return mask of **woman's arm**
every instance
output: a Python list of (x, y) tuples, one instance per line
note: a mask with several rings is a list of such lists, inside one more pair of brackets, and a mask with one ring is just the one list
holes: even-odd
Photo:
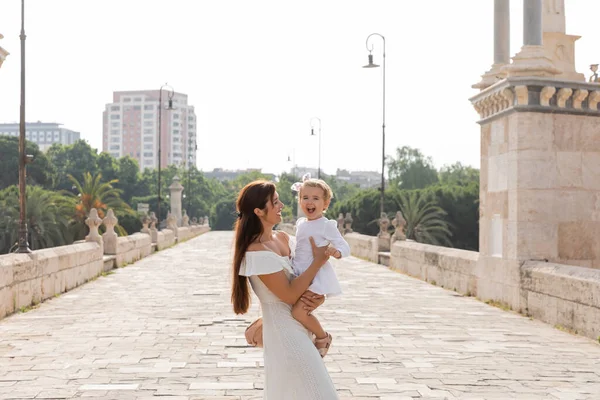
[(258, 276), (268, 289), (282, 301), (291, 305), (295, 304), (296, 302), (308, 288), (319, 270), (329, 258), (325, 253), (328, 246), (320, 247), (316, 246), (313, 238), (309, 237), (313, 253), (313, 261), (306, 271), (299, 276), (295, 278), (290, 282), (283, 271), (265, 275)]

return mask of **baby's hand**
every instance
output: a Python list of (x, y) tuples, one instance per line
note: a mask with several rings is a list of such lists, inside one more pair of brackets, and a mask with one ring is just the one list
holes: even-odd
[(337, 259), (341, 258), (341, 254), (339, 250), (336, 249), (332, 246), (330, 244), (326, 250), (326, 255), (331, 256)]

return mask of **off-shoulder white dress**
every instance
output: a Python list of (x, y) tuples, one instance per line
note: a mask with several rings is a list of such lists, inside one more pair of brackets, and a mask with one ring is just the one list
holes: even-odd
[(290, 259), (269, 251), (255, 251), (246, 253), (245, 258), (240, 270), (240, 275), (248, 276), (252, 287), (260, 301), (263, 321), (263, 341), (265, 376), (264, 399), (273, 400), (334, 400), (338, 399), (334, 386), (323, 361), (312, 341), (308, 331), (297, 321), (291, 316), (291, 306), (283, 302), (263, 284), (258, 275), (269, 274), (283, 270), (290, 281), (294, 276)]

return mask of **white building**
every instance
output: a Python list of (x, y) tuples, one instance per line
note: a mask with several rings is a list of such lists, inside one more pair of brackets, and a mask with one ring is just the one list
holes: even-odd
[[(41, 151), (46, 151), (52, 144), (57, 143), (64, 145), (69, 145), (80, 139), (80, 132), (73, 131), (60, 126), (63, 124), (55, 123), (46, 123), (38, 121), (34, 123), (27, 122), (25, 125), (26, 133), (26, 140), (37, 144)], [(0, 135), (18, 137), (19, 135), (19, 123), (5, 123), (0, 125)]]
[(173, 96), (172, 110), (167, 110), (169, 90), (163, 90), (162, 96), (163, 106), (161, 111), (159, 107), (159, 90), (129, 91), (113, 92), (113, 103), (107, 104), (103, 115), (103, 151), (107, 152), (116, 158), (128, 155), (138, 161), (141, 170), (148, 168), (153, 169), (158, 167), (159, 131), (158, 127), (159, 119), (159, 109), (161, 113), (161, 168), (172, 164), (189, 166), (196, 164), (197, 143), (196, 138), (196, 117), (193, 106), (189, 105), (187, 95), (175, 92)]

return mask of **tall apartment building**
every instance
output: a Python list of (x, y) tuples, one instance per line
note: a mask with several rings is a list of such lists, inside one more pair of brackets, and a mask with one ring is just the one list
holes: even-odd
[(163, 108), (159, 108), (159, 90), (146, 90), (144, 91), (125, 91), (113, 92), (113, 103), (107, 104), (103, 116), (103, 151), (107, 152), (116, 158), (128, 155), (138, 160), (141, 170), (148, 168), (153, 169), (158, 167), (159, 131), (158, 127), (159, 110), (162, 114), (161, 131), (161, 168), (172, 164), (185, 165), (195, 165), (197, 148), (196, 141), (196, 117), (193, 106), (189, 105), (187, 95), (175, 92), (173, 96), (172, 110), (167, 110), (169, 92), (164, 89), (162, 94)]
[[(47, 150), (52, 144), (57, 143), (65, 145), (69, 145), (80, 139), (80, 132), (73, 131), (60, 126), (63, 124), (55, 123), (46, 123), (38, 121), (39, 122), (32, 123), (26, 122), (25, 126), (26, 134), (26, 140), (37, 144), (41, 151)], [(0, 125), (0, 135), (19, 137), (19, 123), (4, 123)]]

